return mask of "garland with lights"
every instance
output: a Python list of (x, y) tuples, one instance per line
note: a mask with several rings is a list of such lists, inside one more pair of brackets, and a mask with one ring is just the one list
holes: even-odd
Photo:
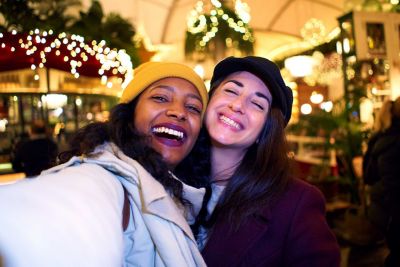
[(240, 0), (236, 0), (235, 7), (235, 11), (229, 8), (223, 3), (217, 0), (211, 0), (211, 8), (209, 13), (204, 13), (204, 2), (198, 1), (195, 7), (190, 13), (187, 22), (187, 27), (185, 43), (185, 54), (189, 57), (195, 54), (205, 55), (206, 54), (214, 54), (218, 42), (222, 43), (224, 49), (228, 48), (233, 48), (247, 55), (252, 54), (254, 49), (254, 39), (253, 32), (248, 23), (250, 19), (250, 15), (246, 9), (247, 5), (243, 4)]
[[(136, 43), (133, 39), (136, 33), (135, 27), (128, 20), (113, 12), (106, 14), (99, 0), (92, 0), (90, 7), (86, 10), (81, 10), (82, 6), (81, 0), (65, 0), (49, 1), (27, 0), (0, 0), (0, 32), (16, 30), (19, 32), (28, 32), (32, 29), (38, 29), (42, 31), (52, 31), (56, 34), (64, 32), (84, 36), (86, 40), (105, 40), (107, 44), (111, 47), (119, 49), (124, 49), (131, 58), (133, 66), (138, 66), (141, 61), (138, 54), (138, 48)], [(79, 16), (72, 16), (77, 12)]]
[(34, 70), (38, 68), (53, 68), (68, 71), (77, 79), (82, 75), (92, 77), (101, 77), (101, 82), (109, 87), (114, 85), (107, 79), (113, 75), (119, 77), (117, 81), (123, 89), (129, 83), (133, 76), (132, 63), (128, 54), (123, 50), (118, 50), (107, 47), (105, 41), (86, 43), (83, 37), (78, 35), (62, 33), (55, 35), (52, 30), (42, 32), (37, 29), (28, 33), (19, 33), (16, 31), (0, 33), (0, 53), (5, 62), (0, 62), (0, 71), (13, 70), (27, 68)]

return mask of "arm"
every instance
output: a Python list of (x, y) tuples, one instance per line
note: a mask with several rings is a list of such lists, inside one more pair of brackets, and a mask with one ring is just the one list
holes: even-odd
[(328, 267), (338, 267), (340, 264), (340, 251), (335, 237), (331, 231), (326, 221), (325, 214), (325, 202), (322, 193), (313, 186), (308, 186), (298, 200), (296, 210), (292, 219), (291, 226), (288, 235), (285, 256), (286, 266), (307, 267), (317, 267), (321, 266)]
[(120, 183), (102, 168), (93, 165), (87, 165), (67, 168), (59, 172), (40, 176), (34, 179), (28, 179), (9, 185), (0, 186), (0, 258), (6, 266), (18, 267), (23, 266), (39, 267), (56, 266), (121, 266), (123, 250), (121, 220), (123, 193)]

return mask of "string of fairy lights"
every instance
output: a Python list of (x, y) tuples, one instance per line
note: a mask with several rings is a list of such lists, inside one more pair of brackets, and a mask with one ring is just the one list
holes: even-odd
[(17, 48), (25, 50), (26, 55), (36, 59), (39, 54), (40, 61), (31, 64), (30, 68), (34, 70), (45, 67), (48, 60), (49, 55), (53, 54), (58, 57), (62, 57), (63, 61), (69, 64), (71, 73), (75, 78), (79, 78), (81, 74), (80, 69), (89, 61), (89, 57), (95, 57), (99, 62), (98, 74), (101, 79), (101, 83), (110, 88), (113, 86), (113, 82), (109, 80), (109, 76), (120, 76), (116, 79), (122, 88), (125, 88), (133, 78), (132, 63), (130, 57), (123, 49), (119, 50), (108, 48), (104, 40), (98, 42), (94, 40), (89, 43), (85, 42), (84, 37), (74, 34), (70, 35), (64, 32), (56, 35), (52, 30), (46, 31), (42, 31), (35, 29), (26, 34), (19, 35), (16, 30), (11, 31), (11, 37), (19, 38), (17, 44), (9, 41), (8, 38), (9, 33), (0, 33), (0, 49), (8, 49), (12, 52), (16, 52)]
[(187, 31), (191, 34), (195, 35), (199, 34), (203, 35), (198, 44), (202, 47), (204, 47), (218, 34), (221, 19), (227, 22), (229, 28), (241, 34), (243, 41), (254, 42), (254, 37), (248, 25), (250, 18), (249, 8), (248, 5), (240, 0), (235, 0), (235, 12), (237, 19), (227, 14), (226, 10), (220, 1), (216, 0), (211, 0), (211, 7), (209, 11), (209, 18), (212, 23), (208, 23), (204, 5), (204, 1), (198, 1), (193, 9), (189, 13), (187, 19)]

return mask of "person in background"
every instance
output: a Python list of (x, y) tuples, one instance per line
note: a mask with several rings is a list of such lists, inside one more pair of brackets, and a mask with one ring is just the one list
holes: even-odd
[(368, 215), (370, 219), (385, 235), (388, 247), (390, 252), (385, 261), (385, 267), (389, 267), (400, 266), (400, 168), (400, 96), (394, 101), (385, 101), (382, 106), (375, 120), (374, 133), (368, 143), (368, 147), (363, 162), (363, 168), (364, 182), (371, 186), (370, 194), (371, 198), (371, 203)]
[(26, 140), (22, 140), (16, 144), (12, 159), (12, 165), (15, 172), (24, 172), (27, 177), (33, 177), (39, 175), (42, 171), (47, 169), (56, 165), (56, 160), (58, 153), (58, 146), (48, 134), (46, 125), (43, 120), (36, 120), (32, 122), (29, 133), (29, 138)]
[(22, 267), (79, 266), (83, 267), (140, 266), (205, 266), (187, 221), (192, 222), (200, 207), (205, 190), (193, 188), (184, 184), (171, 173), (191, 150), (199, 133), (208, 98), (203, 80), (189, 67), (181, 64), (161, 62), (148, 62), (135, 69), (133, 79), (123, 93), (120, 102), (111, 112), (110, 121), (93, 123), (80, 130), (71, 142), (71, 149), (60, 155), (60, 161), (64, 163), (46, 171), (36, 178), (0, 187), (0, 254), (5, 266)]
[[(210, 99), (205, 116), (205, 129), (200, 135), (194, 150), (187, 160), (197, 161), (208, 160), (208, 168), (198, 169), (192, 174), (190, 169), (185, 170), (189, 176), (208, 179), (210, 185), (207, 191), (203, 205), (196, 222), (192, 227), (207, 266), (229, 267), (240, 266), (272, 266), (337, 267), (340, 263), (340, 253), (338, 244), (326, 221), (324, 196), (317, 188), (303, 181), (291, 177), (287, 146), (284, 130), (291, 116), (292, 102), (292, 90), (286, 86), (276, 65), (265, 58), (250, 56), (241, 58), (229, 57), (216, 64), (211, 82)], [(196, 154), (201, 156), (196, 160)]]

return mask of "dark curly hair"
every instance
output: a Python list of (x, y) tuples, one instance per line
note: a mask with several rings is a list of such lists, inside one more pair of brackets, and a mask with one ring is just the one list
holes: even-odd
[(171, 193), (184, 204), (188, 206), (188, 202), (183, 198), (182, 193), (183, 187), (181, 183), (172, 176), (168, 168), (161, 155), (152, 148), (149, 144), (149, 137), (139, 133), (134, 126), (133, 118), (139, 97), (139, 96), (129, 103), (116, 105), (111, 111), (109, 121), (92, 123), (78, 130), (69, 143), (70, 149), (64, 152), (59, 155), (59, 162), (64, 163), (74, 156), (79, 156), (83, 154), (94, 157), (93, 152), (96, 147), (106, 142), (112, 142), (127, 156), (137, 161), (159, 182)]

